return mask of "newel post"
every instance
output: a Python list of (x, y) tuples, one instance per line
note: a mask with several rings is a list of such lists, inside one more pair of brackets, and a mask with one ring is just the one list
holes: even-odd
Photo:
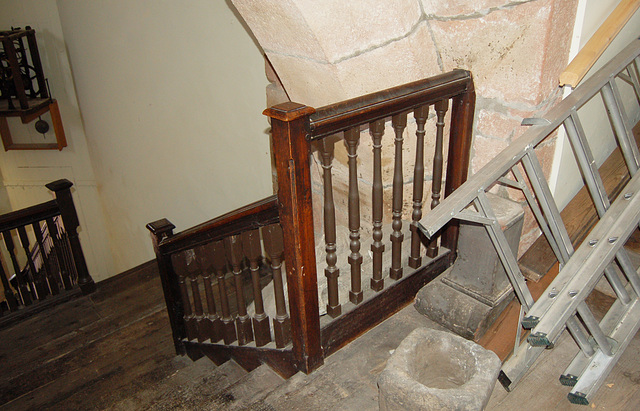
[[(473, 125), (475, 109), (475, 101), (476, 97), (472, 78), (469, 72), (469, 85), (466, 92), (452, 98), (452, 111), (447, 168), (445, 191), (445, 198), (464, 183), (467, 179), (468, 174), (473, 131)], [(441, 244), (452, 251), (451, 258), (455, 259), (457, 251), (457, 246), (459, 231), (459, 224), (457, 220), (449, 223), (441, 238)]]
[(177, 276), (174, 271), (170, 255), (162, 253), (160, 247), (160, 243), (165, 239), (172, 237), (175, 226), (167, 219), (162, 219), (145, 225), (150, 232), (153, 246), (155, 254), (169, 318), (171, 326), (175, 349), (178, 355), (184, 355), (186, 351), (181, 339), (186, 338), (186, 331), (184, 319), (184, 312)]
[(293, 350), (297, 368), (307, 374), (323, 364), (319, 317), (319, 309), (312, 206), (310, 168), (310, 142), (306, 136), (305, 124), (309, 115), (315, 112), (313, 108), (290, 102), (277, 105), (267, 110), (263, 113), (271, 118), (273, 145), (278, 181), (278, 199), (280, 210), (280, 222), (283, 229), (284, 239)]
[(77, 229), (79, 226), (79, 221), (71, 193), (71, 188), (74, 184), (66, 179), (61, 179), (45, 185), (45, 187), (54, 192), (64, 226), (67, 233), (73, 258), (78, 276), (78, 284), (84, 295), (94, 292), (96, 288), (94, 281), (90, 275), (87, 266), (78, 235)]

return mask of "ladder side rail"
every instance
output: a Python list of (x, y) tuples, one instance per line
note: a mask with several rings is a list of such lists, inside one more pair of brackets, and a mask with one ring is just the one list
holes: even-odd
[(478, 191), (487, 189), (489, 185), (496, 181), (505, 174), (518, 163), (524, 154), (526, 149), (535, 147), (564, 122), (572, 109), (580, 108), (596, 94), (620, 72), (626, 68), (640, 53), (640, 39), (635, 39), (626, 48), (548, 112), (561, 114), (542, 117), (549, 124), (532, 126), (487, 164), (478, 172), (469, 178), (463, 185), (441, 201), (440, 205), (424, 215), (419, 224), (420, 229), (427, 237), (431, 237), (464, 208), (473, 201)]
[(522, 163), (546, 219), (549, 224), (549, 228), (557, 243), (562, 257), (559, 262), (562, 264), (566, 264), (574, 250), (566, 228), (563, 223), (558, 209), (551, 192), (539, 162), (533, 148), (529, 147), (526, 151), (525, 156), (523, 156)]
[[(565, 129), (584, 180), (591, 197), (594, 203), (598, 216), (602, 218), (610, 206), (610, 201), (605, 189), (594, 158), (581, 123), (576, 110), (572, 110), (571, 114), (564, 123)], [(628, 304), (630, 299), (619, 276), (613, 266), (609, 265), (605, 270), (605, 275), (616, 295), (624, 304)], [(628, 273), (626, 277), (633, 276), (637, 276), (634, 269), (632, 273)], [(624, 253), (623, 248), (619, 252)]]
[(637, 226), (640, 219), (640, 177), (636, 174), (628, 185), (629, 189), (635, 193), (631, 198), (619, 197), (613, 204), (605, 216), (600, 220), (591, 233), (591, 237), (599, 240), (595, 244), (587, 242), (582, 244), (571, 260), (565, 266), (554, 280), (549, 287), (555, 287), (559, 292), (546, 314), (539, 316), (540, 320), (531, 333), (540, 337), (544, 337), (549, 341), (553, 341), (561, 331), (561, 325), (577, 310), (577, 305), (587, 297), (595, 286), (606, 266), (610, 264), (618, 251)]
[(517, 182), (517, 186), (515, 187), (520, 189), (525, 197), (525, 199), (531, 210), (543, 234), (547, 240), (556, 258), (560, 261), (561, 257), (559, 246), (552, 234), (545, 218), (533, 194), (526, 185), (524, 177), (516, 166), (512, 170), (514, 176)]
[[(598, 349), (593, 356), (587, 357), (579, 353), (567, 368), (561, 377), (561, 383), (574, 387), (568, 395), (569, 400), (574, 403), (587, 405), (595, 393), (602, 384), (640, 327), (640, 300), (636, 298), (632, 303), (626, 306), (617, 299), (602, 320), (600, 326), (610, 339), (617, 341), (618, 345), (613, 355), (607, 356), (602, 350)], [(631, 287), (627, 285), (627, 291), (632, 292)]]
[(632, 131), (628, 125), (628, 121), (618, 95), (616, 93), (617, 88), (612, 78), (607, 84), (603, 85), (601, 90), (604, 103), (608, 113), (616, 139), (621, 150), (629, 171), (632, 176), (637, 172), (639, 166), (638, 162), (637, 147), (633, 142)]
[[(537, 359), (547, 348), (543, 346), (532, 346), (525, 339), (517, 348), (508, 360), (503, 363), (498, 379), (507, 391), (512, 391), (517, 385)], [(580, 348), (578, 355), (582, 355), (588, 358), (594, 355), (595, 351), (589, 342), (587, 334), (585, 333), (577, 320), (573, 316), (566, 324), (568, 330)]]
[(527, 312), (533, 304), (534, 300), (526, 284), (524, 277), (519, 269), (517, 261), (514, 255), (491, 207), (484, 191), (480, 191), (474, 204), (476, 208), (490, 220), (491, 224), (485, 224), (485, 227), (502, 263), (517, 296), (519, 301)]

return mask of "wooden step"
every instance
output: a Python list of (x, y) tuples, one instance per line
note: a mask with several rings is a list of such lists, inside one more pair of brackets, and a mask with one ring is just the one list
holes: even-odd
[(118, 410), (144, 409), (150, 410), (185, 409), (198, 409), (209, 408), (207, 404), (214, 398), (218, 398), (224, 390), (231, 386), (246, 376), (247, 372), (234, 361), (229, 361), (217, 368), (208, 358), (202, 358), (194, 363), (186, 357), (176, 357), (175, 362), (184, 362), (188, 365), (163, 380), (158, 384), (136, 393), (113, 405), (113, 409)]

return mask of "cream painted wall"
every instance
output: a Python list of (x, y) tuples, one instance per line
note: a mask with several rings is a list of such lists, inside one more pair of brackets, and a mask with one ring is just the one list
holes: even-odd
[[(89, 269), (95, 280), (100, 280), (115, 274), (105, 227), (104, 215), (98, 195), (98, 188), (89, 157), (84, 130), (76, 97), (55, 0), (1, 0), (0, 5), (0, 29), (30, 25), (35, 29), (45, 74), (49, 79), (52, 94), (58, 101), (69, 146), (60, 151), (5, 151), (0, 148), (0, 161), (2, 184), (0, 199), (1, 212), (6, 212), (50, 200), (53, 196), (43, 185), (62, 177), (74, 182), (74, 200), (81, 222), (80, 236)], [(15, 140), (28, 139), (43, 139), (34, 129), (33, 124), (23, 125), (16, 119), (10, 119), (10, 129)]]
[(181, 230), (268, 195), (272, 193), (267, 119), (260, 114), (265, 107), (265, 89), (267, 82), (261, 53), (225, 2), (218, 0), (138, 0), (134, 2), (124, 0), (86, 1), (58, 0), (57, 4), (85, 128), (90, 155), (99, 189), (116, 274), (153, 258), (151, 244), (145, 224), (165, 216)]
[[(578, 112), (597, 163), (601, 165), (606, 159), (616, 146), (614, 136), (601, 98), (597, 96)], [(557, 146), (552, 175), (552, 184), (554, 184), (554, 196), (558, 204), (562, 208), (570, 201), (583, 185), (582, 179), (576, 164), (571, 147), (565, 137)], [(574, 33), (574, 41), (579, 42), (579, 49), (583, 46), (621, 0), (583, 0), (584, 18), (575, 25), (579, 33)], [(604, 53), (585, 78), (589, 77), (620, 51), (631, 41), (640, 35), (640, 11), (636, 11), (634, 15)], [(628, 115), (634, 125), (640, 120), (640, 111), (630, 87), (621, 85), (621, 94), (627, 103)]]

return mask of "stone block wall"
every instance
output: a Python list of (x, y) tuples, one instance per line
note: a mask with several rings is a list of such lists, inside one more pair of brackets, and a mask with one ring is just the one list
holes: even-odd
[[(569, 48), (578, 0), (356, 0), (347, 2), (340, 0), (231, 0), (263, 49), (280, 83), (286, 94), (272, 85), (273, 101), (285, 96), (293, 101), (317, 107), (460, 68), (472, 71), (476, 86), (477, 100), (471, 173), (476, 172), (524, 131), (520, 124), (521, 120), (544, 112), (562, 97), (556, 80), (568, 61)], [(346, 191), (346, 153), (341, 144), (337, 144), (334, 165), (336, 191)], [(385, 135), (384, 181), (386, 197), (390, 198), (393, 163), (393, 133)], [(410, 123), (405, 138), (405, 164), (404, 183), (411, 183), (414, 151), (411, 141), (415, 123)], [(370, 203), (371, 170), (362, 169), (360, 189), (363, 206), (363, 229), (367, 229), (367, 207)], [(359, 150), (360, 164), (370, 165), (371, 145), (368, 133), (363, 133)], [(546, 170), (551, 167), (554, 142), (552, 138), (540, 151), (540, 158)], [(525, 249), (538, 234), (527, 218), (522, 245)], [(411, 191), (408, 185), (404, 196), (405, 210), (410, 209)], [(428, 124), (427, 140), (436, 133), (432, 118)], [(321, 222), (321, 202), (317, 201), (316, 220)], [(431, 165), (426, 163), (426, 182), (430, 181)], [(319, 173), (316, 169), (313, 180), (320, 184)], [(319, 185), (313, 191), (320, 197), (321, 189)], [(424, 203), (429, 203), (427, 190)]]

